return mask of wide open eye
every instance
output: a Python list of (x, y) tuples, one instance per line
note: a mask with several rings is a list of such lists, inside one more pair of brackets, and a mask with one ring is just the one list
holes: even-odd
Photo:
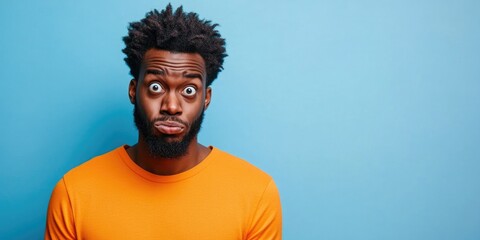
[(186, 95), (187, 96), (191, 96), (195, 95), (197, 91), (195, 87), (191, 86), (187, 86), (182, 92), (182, 94)]
[(158, 93), (162, 92), (163, 89), (162, 88), (161, 84), (155, 82), (149, 85), (149, 89), (151, 92)]

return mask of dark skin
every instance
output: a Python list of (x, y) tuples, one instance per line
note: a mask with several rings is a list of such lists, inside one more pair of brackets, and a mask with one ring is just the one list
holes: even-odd
[[(145, 53), (140, 71), (139, 78), (130, 81), (129, 90), (129, 97), (132, 104), (136, 103), (139, 110), (150, 121), (166, 116), (174, 116), (186, 124), (170, 121), (156, 121), (153, 130), (156, 134), (166, 136), (169, 141), (180, 141), (190, 129), (192, 122), (200, 116), (203, 110), (207, 109), (211, 99), (211, 88), (206, 86), (206, 74), (205, 63), (202, 57), (196, 53), (174, 53), (164, 50), (150, 49)], [(127, 148), (127, 152), (132, 160), (138, 165), (147, 171), (159, 175), (174, 175), (188, 170), (200, 163), (209, 154), (210, 149), (198, 143), (196, 136), (189, 144), (186, 155), (176, 158), (164, 158), (151, 156), (143, 136), (139, 132), (138, 143), (131, 147)]]

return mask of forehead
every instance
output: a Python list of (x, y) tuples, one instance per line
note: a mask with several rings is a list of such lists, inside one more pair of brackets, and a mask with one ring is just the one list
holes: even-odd
[(154, 49), (150, 49), (146, 51), (144, 56), (142, 65), (144, 69), (156, 68), (160, 68), (172, 71), (193, 71), (198, 72), (204, 75), (206, 71), (205, 68), (205, 63), (202, 57), (197, 53), (182, 53), (172, 52), (164, 50)]

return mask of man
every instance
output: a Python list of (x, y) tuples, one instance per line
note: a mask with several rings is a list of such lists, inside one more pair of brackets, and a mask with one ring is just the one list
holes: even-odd
[(204, 111), (208, 108), (212, 95), (210, 85), (221, 70), (225, 53), (225, 42), (211, 22), (199, 19), (197, 13), (184, 13), (181, 7), (173, 11), (170, 3), (165, 10), (149, 12), (143, 20), (130, 24), (128, 36), (124, 37), (126, 62), (134, 79), (130, 83), (128, 92), (130, 101), (134, 106), (134, 121), (139, 132), (138, 143), (132, 146), (124, 145), (110, 152), (92, 159), (68, 172), (57, 184), (52, 194), (47, 214), (46, 239), (265, 239), (281, 239), (281, 209), (278, 191), (271, 177), (248, 163), (214, 147), (205, 147), (197, 142), (197, 136), (203, 119)]

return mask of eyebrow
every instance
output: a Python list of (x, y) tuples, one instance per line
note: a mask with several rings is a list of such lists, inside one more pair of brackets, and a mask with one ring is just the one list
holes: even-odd
[(197, 78), (201, 80), (203, 79), (201, 74), (195, 73), (188, 73), (183, 75), (185, 76), (183, 77), (189, 78), (193, 78), (191, 79), (196, 78)]
[[(153, 75), (157, 75), (164, 76), (165, 74), (166, 73), (162, 70), (156, 69), (148, 69), (145, 71), (145, 75), (151, 74)], [(201, 80), (203, 79), (203, 78), (202, 74), (196, 73), (187, 73), (183, 75), (186, 78), (192, 79), (197, 78)]]

